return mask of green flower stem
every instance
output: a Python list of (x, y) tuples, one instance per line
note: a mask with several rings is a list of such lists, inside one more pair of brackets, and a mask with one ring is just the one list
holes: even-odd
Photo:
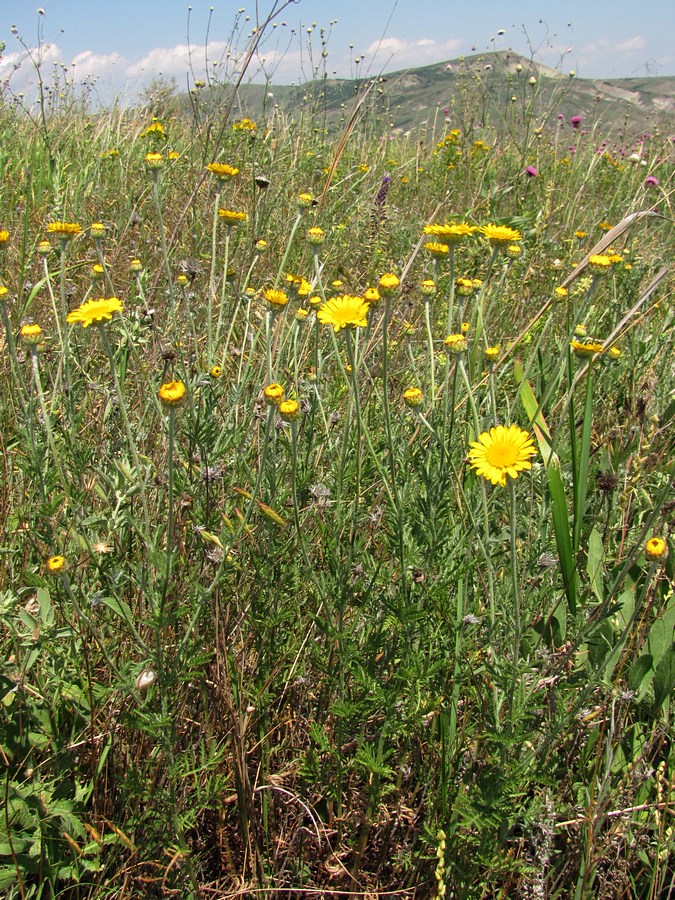
[(291, 229), (282, 260), (274, 282), (274, 289), (278, 288), (279, 283), (283, 274), (284, 270), (290, 251), (295, 234), (299, 225), (302, 220), (302, 213), (299, 213)]
[[(229, 261), (229, 254), (230, 240), (232, 227), (228, 226), (226, 230), (225, 247), (225, 253), (220, 304), (216, 329), (215, 340), (215, 348), (219, 343), (223, 320), (228, 283), (227, 276)], [(237, 305), (235, 302), (233, 311), (232, 324), (234, 324), (234, 318), (236, 315)], [(211, 362), (212, 356), (209, 354), (209, 365)]]
[(169, 320), (172, 324), (175, 323), (175, 298), (173, 282), (166, 241), (165, 231), (159, 192), (159, 185), (158, 170), (153, 170), (153, 197), (158, 217), (159, 225), (160, 244), (167, 278), (167, 284), (170, 301)]
[(139, 479), (141, 499), (143, 511), (143, 519), (146, 539), (150, 537), (150, 529), (145, 481), (130, 423), (115, 364), (113, 352), (107, 334), (104, 323), (99, 321), (97, 325), (105, 351), (109, 361), (110, 369), (121, 415), (124, 423), (133, 464)]
[(480, 423), (478, 411), (468, 375), (461, 355), (458, 360), (458, 367), (464, 381), (467, 391), (467, 397), (471, 410), (474, 424), (475, 434), (473, 439), (476, 439), (480, 431)]
[(39, 367), (37, 347), (31, 345), (30, 350), (33, 379), (42, 415), (43, 423), (45, 431), (57, 473), (59, 481), (68, 499), (72, 502), (69, 488), (56, 446), (51, 425), (51, 419), (46, 404), (41, 382)]
[(520, 679), (518, 673), (518, 667), (520, 656), (521, 626), (520, 586), (518, 576), (517, 525), (516, 480), (507, 475), (510, 504), (510, 537), (511, 577), (514, 624), (513, 647), (513, 672), (510, 679), (509, 698), (509, 708), (512, 729), (514, 727), (516, 711), (514, 701), (517, 680), (520, 694)]
[(424, 305), (425, 311), (425, 320), (428, 346), (429, 358), (430, 394), (431, 407), (434, 407), (436, 397), (435, 382), (435, 361), (434, 346), (431, 319), (431, 303), (429, 298), (425, 297)]
[(15, 343), (6, 303), (4, 299), (0, 298), (0, 312), (2, 319), (5, 332), (5, 338), (9, 352), (11, 375), (9, 389), (14, 401), (14, 388), (17, 388), (19, 396), (18, 408), (22, 410), (26, 403), (26, 398), (23, 381), (19, 376), (20, 370), (16, 353), (16, 345)]
[[(446, 335), (452, 334), (452, 325), (454, 309), (455, 287), (455, 251), (454, 244), (449, 244), (449, 252), (448, 256), (449, 262), (449, 294), (448, 305), (447, 326)], [(461, 331), (461, 319), (458, 328)]]
[(293, 517), (298, 541), (307, 572), (317, 589), (322, 605), (328, 599), (317, 576), (316, 571), (309, 557), (304, 533), (301, 527), (299, 515), (299, 500), (297, 486), (297, 465), (298, 461), (297, 438), (297, 421), (291, 421), (292, 452), (291, 463), (291, 487), (293, 503)]
[[(484, 346), (488, 346), (488, 343), (484, 323), (483, 316), (485, 297), (485, 292), (489, 282), (495, 262), (500, 251), (498, 246), (494, 246), (490, 257), (483, 282), (478, 294), (476, 308), (476, 332), (483, 340)], [(476, 340), (476, 347), (479, 345)]]

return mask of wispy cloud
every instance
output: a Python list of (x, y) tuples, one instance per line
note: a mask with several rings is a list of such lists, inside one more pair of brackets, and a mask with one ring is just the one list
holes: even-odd
[(364, 53), (366, 61), (377, 66), (416, 67), (442, 61), (456, 54), (465, 44), (465, 40), (461, 38), (439, 41), (433, 38), (423, 38), (413, 41), (395, 37), (391, 37), (371, 43)]
[(616, 45), (616, 51), (628, 53), (644, 50), (647, 46), (647, 40), (642, 36), (637, 35)]

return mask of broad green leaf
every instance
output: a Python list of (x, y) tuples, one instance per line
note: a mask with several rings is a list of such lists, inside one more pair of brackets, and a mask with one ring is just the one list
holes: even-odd
[(595, 526), (591, 531), (589, 537), (587, 557), (587, 571), (593, 591), (600, 602), (604, 600), (603, 567), (604, 550), (601, 537)]

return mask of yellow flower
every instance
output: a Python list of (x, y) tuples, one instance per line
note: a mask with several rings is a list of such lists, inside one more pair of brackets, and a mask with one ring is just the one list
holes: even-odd
[(5, 285), (0, 285), (0, 300), (4, 300), (8, 293), (8, 289)]
[(462, 334), (466, 335), (470, 330), (471, 327), (469, 322), (462, 321), (461, 326), (461, 330)]
[(180, 158), (180, 154), (176, 151), (170, 151), (168, 155), (168, 159), (171, 161), (174, 161)]
[(367, 314), (370, 306), (362, 297), (345, 295), (328, 300), (321, 306), (317, 313), (318, 320), (323, 324), (332, 325), (336, 333), (343, 327), (365, 327), (367, 323)]
[(111, 319), (114, 312), (123, 310), (123, 306), (121, 300), (116, 297), (92, 299), (83, 303), (79, 308), (68, 313), (67, 318), (67, 323), (81, 323), (83, 328), (85, 328), (94, 323), (98, 323)]
[(568, 291), (566, 287), (559, 286), (554, 289), (554, 293), (558, 299), (563, 299), (568, 296)]
[(43, 333), (41, 327), (35, 323), (23, 325), (20, 331), (20, 336), (28, 345), (37, 345), (40, 341)]
[(668, 548), (665, 540), (659, 537), (652, 537), (646, 541), (644, 550), (646, 559), (650, 561), (656, 561), (665, 559), (668, 554)]
[(272, 289), (268, 289), (263, 292), (263, 297), (272, 310), (281, 310), (288, 302), (288, 295), (283, 291)]
[(9, 238), (9, 231), (5, 230), (0, 230), (0, 245), (4, 245), (8, 242)]
[(611, 270), (612, 261), (610, 257), (606, 255), (591, 255), (588, 261), (589, 269), (596, 274), (601, 275), (607, 274)]
[(282, 419), (287, 422), (295, 421), (298, 418), (300, 410), (299, 404), (294, 399), (287, 399), (281, 401), (278, 406), (279, 414)]
[(218, 217), (229, 227), (245, 222), (248, 218), (247, 213), (228, 210), (226, 209), (218, 209)]
[(516, 258), (522, 255), (522, 248), (517, 244), (511, 244), (507, 246), (506, 251), (507, 256), (512, 258)]
[(104, 267), (100, 263), (96, 263), (92, 265), (90, 272), (93, 280), (95, 281), (100, 280), (103, 276), (105, 272)]
[(601, 230), (605, 231), (609, 231), (613, 227), (610, 223), (606, 221), (603, 221), (598, 224), (598, 228)]
[(305, 321), (309, 314), (309, 310), (305, 308), (300, 308), (296, 310), (295, 317), (296, 321), (301, 322)]
[(106, 229), (104, 223), (93, 223), (90, 227), (90, 233), (93, 238), (101, 238), (105, 236)]
[(43, 240), (38, 243), (37, 247), (37, 251), (39, 255), (44, 256), (48, 255), (51, 250), (51, 243), (47, 240)]
[(173, 408), (179, 406), (184, 400), (186, 392), (185, 384), (180, 380), (172, 381), (162, 384), (158, 391), (158, 397), (162, 404), (166, 408)]
[(306, 209), (315, 204), (314, 199), (311, 194), (307, 193), (302, 193), (297, 196), (297, 202), (298, 206), (302, 209)]
[(585, 342), (573, 340), (570, 345), (575, 355), (580, 359), (588, 359), (603, 351), (603, 346), (600, 342), (592, 340), (585, 341)]
[(394, 273), (386, 273), (380, 277), (378, 285), (381, 294), (386, 297), (394, 293), (400, 287), (400, 280)]
[(424, 244), (424, 248), (432, 257), (437, 259), (446, 258), (449, 254), (449, 248), (447, 244), (438, 242), (429, 242)]
[(142, 262), (138, 259), (132, 259), (130, 263), (130, 269), (132, 273), (139, 273), (142, 269)]
[(264, 239), (260, 239), (255, 242), (254, 248), (257, 253), (261, 253), (265, 251), (267, 247), (267, 243)]
[(577, 230), (575, 233), (575, 237), (579, 239), (579, 240), (583, 240), (587, 235), (586, 231), (581, 230)]
[(54, 555), (49, 558), (46, 563), (48, 571), (53, 574), (58, 574), (65, 570), (66, 564), (66, 559), (60, 555)]
[(176, 278), (177, 283), (181, 286), (186, 286), (189, 282), (189, 277), (184, 273), (179, 273)]
[(607, 352), (610, 359), (615, 361), (621, 358), (622, 352), (620, 348), (616, 346), (611, 346)]
[(225, 181), (234, 177), (239, 173), (239, 169), (230, 165), (221, 163), (214, 163), (207, 164), (206, 169), (216, 176), (219, 181)]
[(454, 223), (442, 225), (425, 225), (423, 232), (425, 235), (429, 235), (435, 238), (438, 242), (446, 244), (456, 243), (460, 241), (464, 238), (471, 235), (477, 230), (477, 226), (472, 226), (465, 223)]
[(47, 232), (54, 235), (64, 241), (69, 240), (78, 235), (82, 232), (82, 228), (79, 224), (57, 221), (47, 225)]
[(434, 281), (430, 279), (426, 279), (421, 282), (420, 289), (422, 294), (426, 297), (430, 297), (435, 294), (437, 289)]
[(485, 348), (484, 354), (485, 358), (488, 363), (494, 363), (498, 359), (500, 351), (500, 345), (496, 345)]
[(365, 290), (364, 295), (364, 300), (368, 303), (372, 305), (377, 304), (381, 299), (380, 293), (376, 287), (370, 287)]
[(232, 128), (234, 131), (238, 131), (252, 133), (256, 131), (257, 127), (256, 123), (249, 118), (244, 118), (237, 122), (233, 123)]
[(316, 227), (311, 227), (307, 232), (307, 239), (309, 243), (315, 245), (319, 245), (324, 242), (326, 237), (325, 233), (322, 228)]
[(474, 283), (472, 279), (459, 277), (455, 280), (455, 284), (457, 292), (460, 296), (466, 297), (471, 295), (474, 290)]
[(218, 365), (215, 365), (210, 368), (209, 373), (211, 377), (215, 379), (219, 379), (222, 375), (222, 367)]
[(506, 486), (506, 477), (517, 478), (520, 472), (531, 468), (530, 458), (537, 454), (530, 434), (515, 425), (507, 426), (499, 425), (481, 434), (476, 442), (471, 443), (468, 457), (471, 468), (494, 485)]
[(508, 245), (522, 240), (521, 234), (518, 230), (505, 226), (500, 226), (492, 224), (488, 224), (479, 228), (479, 232), (494, 246), (499, 246)]
[(284, 390), (283, 386), (277, 383), (271, 383), (265, 387), (263, 393), (265, 401), (268, 406), (279, 406), (284, 398)]
[(462, 334), (451, 334), (445, 338), (444, 343), (449, 352), (456, 354), (459, 354), (465, 351), (467, 347), (466, 337)]
[(417, 408), (423, 403), (423, 394), (420, 388), (416, 387), (412, 387), (405, 390), (403, 394), (404, 403), (411, 408)]
[(146, 154), (145, 161), (147, 167), (150, 171), (154, 171), (158, 170), (162, 167), (164, 163), (164, 159), (161, 153), (154, 152), (150, 152)]
[(147, 136), (158, 137), (161, 139), (166, 139), (165, 129), (160, 121), (155, 120), (141, 133), (141, 137)]

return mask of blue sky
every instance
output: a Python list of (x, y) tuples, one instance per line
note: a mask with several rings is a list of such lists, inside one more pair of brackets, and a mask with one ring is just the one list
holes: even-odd
[[(511, 4), (489, 0), (471, 3), (448, 0), (370, 0), (300, 0), (285, 7), (269, 28), (250, 72), (262, 81), (264, 72), (277, 84), (309, 79), (314, 65), (322, 63), (321, 27), (325, 29), (327, 55), (325, 63), (329, 76), (348, 77), (430, 64), (474, 52), (511, 48), (527, 56), (533, 50), (537, 61), (585, 77), (620, 77), (675, 74), (675, 49), (672, 8), (670, 0), (650, 0), (640, 3), (616, 0), (610, 5), (571, 0), (564, 3), (522, 2)], [(206, 64), (209, 73), (231, 71), (256, 22), (256, 3), (192, 0), (191, 4), (169, 0), (114, 0), (94, 5), (90, 0), (43, 0), (42, 13), (28, 0), (3, 0), (0, 39), (7, 43), (0, 64), (0, 84), (8, 79), (13, 93), (27, 88), (31, 75), (13, 25), (27, 47), (34, 49), (42, 32), (45, 63), (66, 66), (77, 81), (95, 75), (101, 92), (133, 95), (159, 73), (186, 87), (191, 61), (193, 78), (204, 78)], [(257, 0), (263, 18), (272, 8), (274, 0)]]

